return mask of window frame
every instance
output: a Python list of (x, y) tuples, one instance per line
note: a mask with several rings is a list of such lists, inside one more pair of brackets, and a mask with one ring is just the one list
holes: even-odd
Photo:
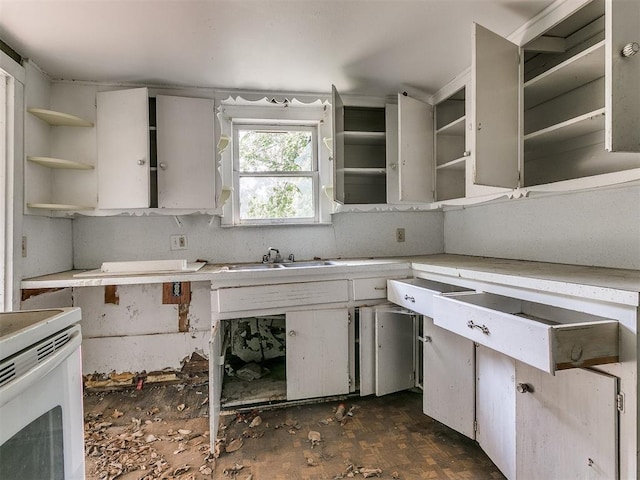
[[(219, 174), (216, 181), (216, 211), (220, 218), (220, 226), (224, 228), (240, 227), (251, 228), (286, 226), (303, 227), (331, 225), (335, 206), (332, 196), (333, 166), (331, 146), (332, 128), (332, 108), (329, 95), (302, 94), (293, 98), (280, 95), (266, 97), (258, 93), (245, 93), (241, 95), (225, 93), (223, 97), (216, 99), (216, 133), (217, 148), (216, 163)], [(314, 190), (315, 212), (314, 218), (294, 219), (287, 218), (246, 221), (240, 222), (239, 218), (238, 185), (234, 178), (234, 150), (235, 146), (233, 128), (234, 124), (290, 127), (295, 125), (313, 128), (317, 132), (315, 149), (318, 177)]]
[[(232, 201), (234, 205), (234, 224), (240, 225), (309, 224), (315, 224), (319, 222), (320, 213), (319, 209), (320, 181), (318, 154), (319, 143), (318, 138), (319, 133), (317, 125), (300, 122), (293, 123), (281, 121), (270, 121), (266, 119), (260, 122), (244, 120), (232, 122), (232, 133), (231, 142), (232, 146), (233, 180), (233, 190)], [(285, 132), (290, 131), (303, 131), (311, 133), (312, 151), (312, 161), (311, 170), (297, 171), (286, 171), (282, 170), (258, 172), (241, 171), (239, 164), (239, 147), (238, 134), (239, 130), (268, 130)], [(282, 178), (289, 177), (312, 178), (312, 198), (313, 216), (308, 217), (249, 219), (243, 219), (240, 215), (241, 192), (240, 179), (244, 177)]]

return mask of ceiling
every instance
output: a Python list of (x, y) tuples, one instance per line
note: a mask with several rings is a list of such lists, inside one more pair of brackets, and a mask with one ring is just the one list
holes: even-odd
[(508, 35), (548, 5), (552, 0), (215, 0), (200, 1), (180, 0), (130, 0), (126, 1), (86, 0), (0, 0), (0, 38), (20, 54), (31, 59), (53, 78), (114, 83), (190, 86), (293, 92), (328, 92), (332, 83), (343, 93), (386, 95), (405, 89), (433, 93), (471, 64), (471, 22), (476, 22), (504, 36)]

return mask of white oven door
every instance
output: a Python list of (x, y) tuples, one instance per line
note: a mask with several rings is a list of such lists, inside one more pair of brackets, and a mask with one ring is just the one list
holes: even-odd
[[(80, 327), (75, 325), (3, 361), (0, 367), (0, 400), (0, 478), (61, 480), (84, 479), (84, 453), (81, 355), (80, 351), (81, 337)], [(22, 374), (12, 374), (24, 368), (25, 363), (30, 367)]]

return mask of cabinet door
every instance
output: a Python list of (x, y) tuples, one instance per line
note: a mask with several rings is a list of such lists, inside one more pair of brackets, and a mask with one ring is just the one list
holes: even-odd
[(294, 400), (349, 393), (349, 385), (348, 310), (344, 309), (334, 309), (290, 312), (286, 313), (287, 337), (286, 352), (287, 400)]
[(434, 201), (434, 183), (435, 167), (433, 157), (433, 107), (430, 105), (408, 96), (398, 93), (398, 164), (399, 202), (426, 203)]
[(345, 147), (344, 136), (344, 104), (336, 88), (332, 84), (332, 105), (333, 123), (332, 127), (333, 143), (333, 158), (334, 198), (336, 202), (344, 203), (345, 199), (344, 178), (344, 151)]
[(474, 184), (498, 187), (513, 188), (518, 187), (519, 119), (519, 47), (485, 28), (473, 23), (473, 36), (471, 87), (473, 105), (469, 129), (471, 136), (470, 142), (473, 146), (473, 157), (472, 180)]
[(610, 151), (640, 152), (640, 146), (640, 87), (640, 53), (630, 57), (624, 57), (621, 53), (622, 49), (630, 42), (638, 42), (638, 31), (640, 24), (640, 5), (633, 1), (623, 1), (605, 0), (605, 39), (606, 45), (605, 100), (605, 148)]
[[(515, 360), (481, 345), (476, 348), (476, 439), (484, 451), (508, 479), (515, 479), (516, 461), (515, 455), (516, 449), (515, 437), (516, 433), (515, 404)], [(561, 478), (535, 475), (531, 477), (523, 477), (524, 479), (533, 478)]]
[(148, 92), (146, 88), (97, 92), (97, 133), (98, 155), (98, 206), (103, 209), (120, 208), (148, 208), (150, 204), (149, 121)]
[(473, 439), (475, 438), (474, 428), (475, 414), (475, 347), (473, 342), (434, 325), (433, 319), (424, 316), (423, 378), (424, 393), (423, 398), (423, 412), (436, 420)]
[(415, 353), (416, 339), (414, 333), (414, 327), (415, 315), (410, 312), (402, 311), (396, 307), (383, 306), (379, 307), (360, 307), (359, 312), (359, 341), (360, 395), (364, 396), (372, 394), (379, 396), (415, 387)]
[(158, 191), (158, 207), (163, 208), (214, 208), (214, 111), (213, 100), (209, 99), (163, 96), (156, 96), (157, 129)]
[(526, 384), (531, 387), (531, 391), (516, 394), (517, 448), (517, 477), (522, 479), (535, 478), (574, 478), (607, 479), (617, 478), (618, 452), (617, 428), (618, 418), (616, 406), (617, 378), (597, 372), (581, 369), (559, 371), (553, 376), (527, 365), (516, 361), (516, 376), (518, 384)]
[(397, 309), (391, 309), (377, 308), (375, 317), (375, 394), (379, 396), (415, 387), (415, 352), (416, 340), (414, 330), (415, 315), (397, 311)]
[(213, 327), (209, 343), (209, 370), (210, 374), (209, 391), (210, 415), (210, 431), (215, 443), (217, 437), (221, 407), (221, 401), (224, 372), (224, 362), (219, 361), (223, 354), (222, 350), (224, 333), (223, 328), (224, 322), (219, 322)]

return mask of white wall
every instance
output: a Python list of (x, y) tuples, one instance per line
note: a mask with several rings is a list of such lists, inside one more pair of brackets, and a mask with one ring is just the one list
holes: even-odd
[[(21, 236), (27, 236), (27, 256), (20, 260), (20, 278), (27, 278), (71, 269), (73, 264), (72, 245), (72, 221), (68, 219), (58, 219), (41, 216), (25, 215), (22, 219), (22, 229)], [(51, 108), (51, 81), (32, 62), (26, 62), (25, 67), (26, 74), (25, 97), (25, 107)], [(51, 151), (51, 127), (28, 113), (24, 119), (25, 127), (25, 155), (49, 155)], [(50, 184), (47, 169), (28, 162), (24, 173), (26, 184), (38, 185), (40, 197), (27, 198), (27, 201), (37, 201), (50, 202)], [(19, 196), (20, 210), (22, 212), (22, 195)]]
[(26, 278), (73, 269), (72, 240), (72, 221), (68, 219), (55, 219), (37, 216), (23, 216), (22, 235), (27, 237), (27, 256), (22, 259), (22, 277)]
[(444, 232), (446, 253), (475, 255), (570, 264), (590, 265), (617, 268), (640, 269), (640, 186), (634, 186), (558, 195), (540, 196), (467, 207), (445, 212)]
[[(217, 216), (210, 225), (211, 217), (198, 215), (178, 217), (183, 226), (178, 225), (174, 217), (81, 217), (73, 220), (74, 268), (98, 268), (103, 261), (185, 258), (190, 261), (201, 259), (217, 263), (261, 261), (262, 257), (271, 246), (279, 249), (284, 256), (294, 253), (297, 259), (352, 257), (418, 255), (443, 252), (443, 214), (439, 212), (387, 212), (365, 213), (339, 213), (333, 216), (333, 226), (298, 226), (221, 228)], [(171, 234), (187, 234), (188, 251), (170, 251), (170, 238)], [(398, 226), (406, 229), (406, 242), (397, 244), (394, 231)]]

